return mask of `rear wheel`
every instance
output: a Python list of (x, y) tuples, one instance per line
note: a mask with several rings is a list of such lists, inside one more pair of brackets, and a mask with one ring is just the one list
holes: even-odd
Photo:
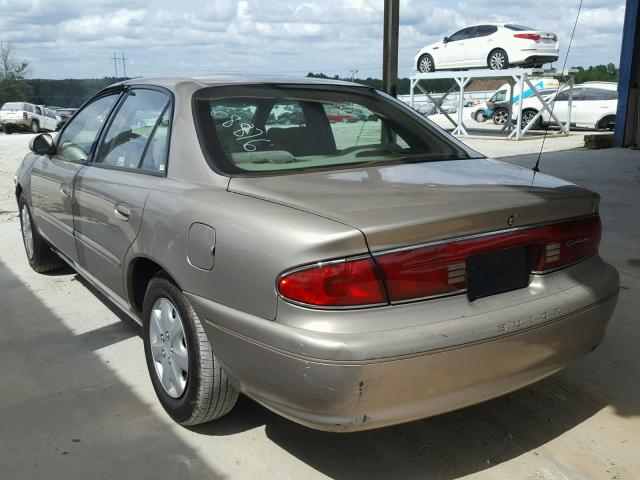
[(40, 129), (38, 121), (34, 120), (31, 123), (30, 127), (30, 131), (33, 133), (38, 133)]
[(435, 71), (435, 67), (433, 59), (430, 54), (424, 54), (419, 58), (418, 65), (418, 70), (422, 73), (432, 72)]
[(501, 108), (495, 110), (493, 116), (493, 122), (497, 125), (504, 125), (506, 124), (508, 120), (509, 112), (507, 109)]
[(7, 134), (8, 135), (13, 133), (13, 128), (7, 125), (4, 128), (5, 134)]
[(509, 66), (509, 62), (507, 53), (501, 49), (496, 49), (491, 52), (488, 58), (488, 67), (493, 70), (498, 70), (507, 69)]
[(611, 131), (615, 129), (615, 115), (611, 115), (603, 118), (599, 121), (596, 127), (597, 129), (606, 130), (611, 130)]
[(153, 278), (148, 285), (144, 300), (143, 310), (145, 355), (152, 384), (160, 402), (169, 415), (177, 422), (185, 426), (203, 423), (219, 418), (229, 412), (237, 401), (238, 392), (231, 384), (219, 361), (213, 353), (199, 318), (184, 295), (174, 283), (161, 276)]
[(28, 261), (33, 270), (40, 273), (51, 271), (60, 268), (64, 262), (51, 249), (40, 235), (35, 227), (31, 214), (30, 209), (23, 194), (21, 194), (19, 200), (19, 205), (22, 237)]

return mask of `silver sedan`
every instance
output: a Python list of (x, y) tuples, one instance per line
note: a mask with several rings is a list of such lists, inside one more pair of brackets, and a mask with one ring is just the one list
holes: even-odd
[[(35, 137), (15, 179), (26, 257), (36, 272), (50, 271), (66, 262), (142, 326), (148, 371), (159, 400), (170, 416), (184, 426), (217, 419), (231, 410), (240, 392), (296, 422), (323, 430), (354, 431), (401, 423), (474, 404), (535, 382), (585, 355), (601, 342), (618, 295), (618, 273), (597, 255), (601, 232), (598, 195), (565, 181), (482, 157), (397, 100), (372, 88), (334, 81), (224, 77), (207, 79), (171, 78), (130, 80), (104, 89), (78, 110), (55, 139), (45, 133)], [(366, 112), (354, 122), (331, 122), (327, 115), (336, 110)]]

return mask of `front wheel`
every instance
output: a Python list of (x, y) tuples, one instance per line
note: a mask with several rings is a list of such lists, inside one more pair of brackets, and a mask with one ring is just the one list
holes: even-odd
[(497, 49), (492, 51), (488, 58), (488, 67), (492, 70), (501, 70), (509, 68), (509, 62), (507, 53), (501, 49)]
[(186, 426), (195, 425), (216, 419), (228, 413), (236, 403), (239, 393), (231, 384), (219, 361), (213, 353), (202, 325), (193, 308), (175, 284), (159, 275), (151, 280), (146, 291), (143, 308), (145, 354), (150, 377), (157, 396), (167, 413), (177, 422)]
[(51, 249), (41, 236), (35, 227), (27, 201), (22, 193), (19, 198), (19, 205), (22, 237), (28, 261), (33, 270), (39, 273), (48, 272), (59, 268), (63, 265), (59, 256), (54, 252)]
[(424, 54), (419, 58), (418, 65), (418, 70), (422, 73), (426, 73), (435, 71), (435, 67), (433, 59), (429, 54)]

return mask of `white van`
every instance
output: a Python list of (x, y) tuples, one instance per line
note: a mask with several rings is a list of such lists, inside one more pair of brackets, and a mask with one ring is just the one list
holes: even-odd
[[(486, 102), (480, 104), (471, 114), (472, 118), (478, 122), (482, 122), (494, 117), (494, 123), (501, 124), (506, 123), (506, 117), (495, 118), (494, 116), (495, 110), (500, 109), (509, 108), (510, 95), (510, 84), (506, 83), (499, 87), (494, 93)], [(559, 87), (559, 81), (554, 78), (530, 78), (530, 80), (537, 91), (554, 90)], [(519, 86), (514, 84), (513, 98), (514, 112), (520, 101)], [(534, 96), (533, 90), (526, 83), (523, 97), (526, 99)]]

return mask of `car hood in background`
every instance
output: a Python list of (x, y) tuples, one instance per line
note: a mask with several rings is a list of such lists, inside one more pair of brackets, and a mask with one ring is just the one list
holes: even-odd
[(324, 171), (257, 177), (235, 177), (230, 180), (229, 191), (282, 204), (346, 224), (362, 231), (371, 250), (375, 251), (447, 238), (541, 223), (593, 214), (598, 208), (599, 197), (594, 193), (563, 180), (488, 159), (471, 159), (360, 168), (338, 171)]

